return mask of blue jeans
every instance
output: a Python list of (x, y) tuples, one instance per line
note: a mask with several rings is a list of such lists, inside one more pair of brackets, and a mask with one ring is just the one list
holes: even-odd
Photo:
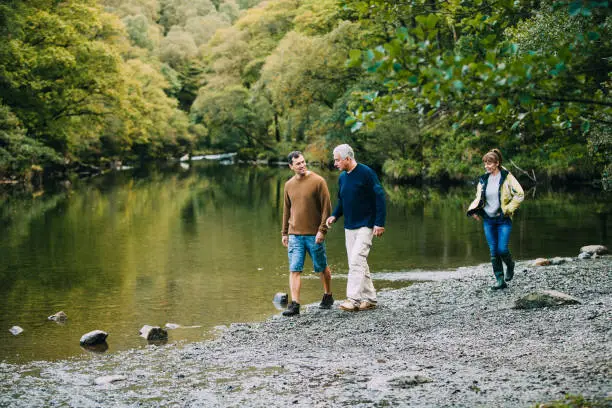
[(484, 215), (483, 222), (485, 235), (490, 251), (491, 257), (493, 258), (497, 256), (508, 254), (509, 252), (508, 246), (510, 235), (512, 228), (512, 223), (511, 218), (502, 216), (491, 218)]
[(289, 235), (288, 240), (288, 247), (289, 269), (292, 272), (302, 272), (306, 253), (310, 254), (313, 262), (314, 270), (316, 273), (323, 272), (327, 266), (327, 260), (325, 246), (325, 242), (317, 244), (315, 235)]

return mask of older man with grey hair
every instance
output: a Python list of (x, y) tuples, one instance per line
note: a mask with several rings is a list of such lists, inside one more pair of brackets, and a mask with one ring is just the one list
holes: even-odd
[(373, 236), (381, 237), (384, 232), (386, 213), (384, 191), (374, 171), (367, 166), (356, 161), (353, 150), (348, 144), (343, 144), (336, 147), (333, 152), (335, 167), (342, 171), (339, 178), (338, 202), (332, 214), (326, 222), (329, 227), (344, 215), (345, 240), (348, 258), (349, 270), (347, 285), (347, 298), (340, 306), (341, 310), (354, 311), (371, 309), (376, 307), (377, 303), (376, 291), (373, 285), (367, 259), (372, 243)]

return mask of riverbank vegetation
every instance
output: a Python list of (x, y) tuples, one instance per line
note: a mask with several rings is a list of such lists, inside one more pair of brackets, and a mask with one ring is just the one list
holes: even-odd
[(277, 160), (293, 149), (303, 149), (309, 160), (329, 164), (331, 147), (344, 141), (355, 146), (359, 159), (374, 166), (393, 182), (467, 180), (480, 173), (480, 158), (487, 149), (498, 145), (509, 159), (507, 166), (524, 179), (597, 180), (603, 188), (611, 188), (612, 154), (611, 42), (612, 20), (608, 0), (474, 1), (288, 0), (267, 1), (249, 0), (29, 0), (4, 2), (0, 7), (0, 179), (33, 179), (84, 167), (101, 169), (142, 160), (175, 159), (187, 153), (237, 151), (242, 160)]

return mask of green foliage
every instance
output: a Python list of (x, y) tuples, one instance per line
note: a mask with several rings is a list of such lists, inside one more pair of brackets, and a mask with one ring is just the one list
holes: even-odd
[(400, 180), (408, 178), (416, 178), (421, 176), (421, 172), (422, 162), (412, 159), (399, 158), (397, 159), (387, 159), (384, 163), (383, 168), (383, 172), (390, 177), (395, 180)]
[[(318, 129), (324, 131), (319, 122), (326, 122), (337, 99), (344, 93), (346, 88), (352, 81), (353, 70), (345, 65), (345, 57), (352, 41), (357, 35), (358, 27), (350, 23), (342, 23), (327, 35), (311, 37), (294, 32), (289, 32), (267, 59), (261, 71), (261, 77), (256, 87), (256, 91), (266, 93), (272, 101), (275, 110), (283, 116), (283, 139), (301, 141), (305, 139), (311, 130)], [(306, 59), (310, 64), (303, 64)]]
[(197, 45), (191, 34), (178, 27), (173, 27), (163, 40), (160, 46), (160, 56), (162, 61), (175, 68), (185, 65), (189, 61), (193, 59), (197, 55), (198, 51)]
[(392, 114), (384, 116), (378, 125), (361, 130), (359, 135), (360, 147), (358, 155), (359, 159), (372, 163), (383, 163), (383, 173), (395, 180), (415, 179), (420, 177), (424, 166), (422, 154), (422, 144), (419, 119), (416, 115), (406, 114)]
[[(601, 172), (601, 183), (603, 188), (608, 191), (612, 190), (612, 163), (609, 156), (612, 155), (612, 132), (610, 132), (610, 126), (604, 123), (596, 123), (591, 130), (589, 139), (588, 150), (589, 156), (594, 158), (593, 162), (596, 166), (599, 163), (606, 163)], [(610, 117), (607, 117), (607, 122), (611, 122)]]
[(178, 156), (189, 150), (192, 143), (192, 136), (188, 135), (189, 122), (186, 114), (176, 109), (178, 102), (168, 97), (164, 91), (169, 86), (163, 76), (156, 67), (146, 64), (139, 60), (130, 60), (125, 64), (123, 74), (126, 81), (128, 93), (125, 97), (122, 113), (117, 116), (124, 128), (123, 149), (127, 158), (133, 158), (137, 157), (141, 159), (148, 157), (166, 158)]
[(72, 139), (82, 131), (72, 118), (86, 115), (100, 123), (110, 107), (118, 105), (117, 88), (121, 87), (119, 75), (121, 60), (118, 54), (113, 48), (113, 44), (120, 32), (116, 21), (101, 13), (88, 1), (75, 0), (48, 7), (36, 7), (38, 2), (29, 2), (30, 6), (22, 5), (13, 17), (14, 31), (0, 43), (0, 86), (4, 100), (27, 128), (29, 134), (44, 141), (48, 145), (63, 154), (69, 153)]
[(182, 88), (182, 84), (179, 73), (167, 64), (161, 64), (160, 71), (169, 85), (165, 90), (168, 95), (172, 97), (177, 97)]
[(16, 118), (3, 134), (1, 176), (24, 174), (31, 168), (40, 169), (54, 165), (84, 161), (97, 164), (113, 159), (128, 159), (175, 156), (190, 149), (193, 142), (187, 115), (177, 109), (177, 100), (169, 97), (178, 94), (187, 81), (181, 81), (176, 71), (166, 66), (165, 73), (170, 83), (162, 76), (162, 65), (157, 59), (146, 57), (158, 48), (160, 31), (154, 20), (158, 18), (153, 0), (138, 0), (128, 4), (109, 0), (108, 8), (116, 11), (117, 15), (106, 14), (94, 0), (74, 0), (59, 2), (37, 0), (25, 2), (16, 2), (1, 15), (6, 24), (0, 30), (0, 84), (6, 116)]
[(150, 37), (149, 22), (145, 16), (141, 15), (131, 16), (127, 16), (124, 20), (123, 20), (131, 42), (136, 46), (150, 50), (154, 49), (154, 41)]
[[(545, 3), (535, 13), (530, 4), (510, 3), (484, 11), (483, 4), (443, 3), (427, 10), (425, 2), (413, 2), (411, 6), (399, 2), (347, 1), (347, 5), (366, 26), (391, 17), (389, 10), (400, 10), (392, 28), (387, 31), (388, 39), (380, 45), (350, 52), (348, 64), (361, 67), (386, 85), (386, 92), (379, 92), (372, 98), (367, 93), (354, 96), (362, 102), (351, 113), (348, 123), (356, 132), (367, 122), (370, 129), (383, 121), (388, 112), (412, 112), (420, 115), (425, 123), (431, 123), (441, 116), (452, 119), (446, 133), (486, 134), (481, 150), (500, 145), (509, 155), (523, 153), (534, 156), (533, 165), (539, 172), (556, 175), (578, 172), (589, 176), (601, 162), (592, 165), (593, 157), (586, 154), (592, 121), (608, 121), (612, 102), (604, 86), (610, 69), (611, 44), (600, 39), (611, 37), (609, 9), (598, 2), (585, 2), (578, 13), (574, 3), (558, 9)], [(437, 149), (439, 141), (434, 137), (431, 149)], [(403, 15), (412, 15), (411, 21), (402, 19)]]
[(208, 137), (212, 147), (233, 151), (243, 147), (251, 148), (257, 146), (270, 148), (269, 139), (266, 133), (270, 119), (266, 111), (265, 101), (251, 99), (248, 90), (240, 86), (234, 86), (222, 91), (202, 89), (194, 102), (191, 112), (192, 121), (204, 124), (208, 130)]
[(217, 10), (210, 0), (161, 0), (160, 3), (161, 9), (160, 22), (167, 33), (174, 27), (179, 26), (183, 26), (187, 23), (188, 19), (198, 16), (205, 16)]
[(228, 27), (231, 23), (227, 20), (235, 19), (235, 15), (230, 18), (219, 13), (216, 13), (205, 16), (194, 17), (187, 20), (184, 29), (193, 39), (194, 43), (199, 47), (208, 42), (218, 29)]
[(238, 7), (242, 10), (248, 9), (257, 6), (263, 0), (236, 0)]
[(0, 88), (5, 106), (21, 125), (10, 130), (11, 139), (38, 148), (50, 148), (54, 156), (18, 156), (14, 147), (3, 152), (3, 172), (56, 161), (103, 163), (108, 161), (175, 157), (193, 149), (244, 150), (250, 157), (270, 159), (300, 147), (312, 161), (329, 162), (331, 148), (337, 143), (351, 143), (359, 158), (396, 180), (464, 180), (481, 172), (480, 156), (494, 145), (521, 167), (547, 177), (598, 177), (605, 188), (610, 184), (612, 104), (610, 89), (612, 20), (607, 2), (566, 0), (481, 2), (443, 2), (390, 0), (283, 0), (266, 2), (248, 0), (102, 0), (103, 8), (95, 0), (32, 0), (0, 5)]
[(230, 1), (227, 1), (219, 5), (218, 10), (221, 15), (228, 21), (233, 24), (240, 16), (240, 10), (238, 4)]
[(303, 2), (294, 20), (296, 31), (309, 35), (323, 35), (332, 31), (336, 26), (339, 20), (340, 10), (338, 7), (337, 0), (320, 0), (315, 2), (311, 1)]
[(461, 180), (467, 178), (474, 178), (483, 173), (483, 169), (481, 165), (482, 151), (482, 145), (490, 145), (478, 132), (470, 133), (459, 131), (447, 133), (445, 125), (428, 132), (424, 142), (423, 154), (423, 158), (425, 165), (424, 177), (435, 180)]
[[(338, 31), (332, 31), (325, 37), (311, 37), (293, 32), (294, 24), (301, 12), (315, 12), (323, 19), (323, 11), (330, 8), (330, 2), (320, 5), (315, 1), (299, 2), (292, 0), (283, 1), (264, 3), (259, 7), (248, 10), (232, 27), (218, 30), (216, 34), (201, 50), (206, 68), (202, 78), (204, 84), (191, 108), (191, 118), (207, 127), (209, 143), (215, 146), (245, 146), (257, 145), (266, 149), (271, 148), (273, 144), (288, 140), (299, 142), (308, 139), (313, 141), (322, 139), (326, 128), (322, 119), (344, 89), (346, 71), (344, 60), (356, 27), (349, 29), (350, 24)], [(215, 108), (212, 101), (219, 102), (224, 108)], [(311, 61), (310, 66), (303, 63), (306, 58)], [(307, 24), (308, 20), (301, 20), (300, 24)]]
[(33, 168), (36, 169), (41, 166), (61, 163), (62, 159), (55, 151), (43, 145), (39, 142), (31, 138), (27, 137), (25, 131), (14, 114), (0, 100), (0, 179), (10, 176), (17, 176), (21, 178), (28, 178)]

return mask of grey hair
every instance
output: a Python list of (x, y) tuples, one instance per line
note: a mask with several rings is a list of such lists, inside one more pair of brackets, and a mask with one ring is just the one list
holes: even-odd
[(337, 146), (336, 146), (333, 151), (334, 155), (338, 154), (341, 158), (341, 159), (345, 159), (349, 157), (354, 160), (354, 152), (350, 145), (346, 144), (342, 144)]

